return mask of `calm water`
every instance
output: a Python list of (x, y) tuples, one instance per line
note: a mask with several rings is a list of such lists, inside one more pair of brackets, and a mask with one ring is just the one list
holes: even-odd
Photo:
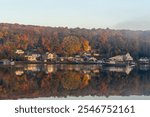
[(131, 67), (126, 67), (122, 68), (116, 67), (103, 67), (99, 65), (50, 65), (29, 64), (25, 65), (5, 66), (0, 66), (0, 99), (150, 99), (150, 71), (149, 66)]

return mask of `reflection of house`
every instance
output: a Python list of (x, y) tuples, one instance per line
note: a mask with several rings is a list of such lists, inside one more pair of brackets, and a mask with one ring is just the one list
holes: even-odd
[(49, 65), (47, 67), (47, 72), (50, 73), (54, 72), (54, 67), (55, 66)]
[(89, 74), (84, 74), (84, 76), (82, 82), (80, 86), (81, 89), (85, 87), (90, 83), (88, 82), (92, 79), (91, 78)]
[(25, 68), (26, 71), (31, 71), (35, 72), (40, 71), (40, 67), (36, 64), (28, 64)]
[(24, 74), (24, 71), (20, 70), (16, 70), (18, 71), (15, 71), (15, 74), (18, 76), (22, 76), (20, 75)]
[(133, 68), (128, 66), (126, 67), (105, 67), (102, 69), (107, 70), (111, 72), (125, 73), (128, 75), (132, 70)]
[(15, 53), (17, 54), (21, 54), (19, 55), (24, 54), (24, 51), (20, 49), (17, 49)]
[(46, 65), (45, 68), (46, 73), (51, 73), (56, 71), (58, 69), (53, 65)]
[(140, 70), (145, 71), (149, 70), (150, 68), (150, 66), (147, 64), (140, 64), (139, 66)]

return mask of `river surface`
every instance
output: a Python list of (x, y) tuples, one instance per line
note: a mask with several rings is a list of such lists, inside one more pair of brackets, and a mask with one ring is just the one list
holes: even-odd
[(137, 67), (129, 67), (131, 66), (123, 67), (104, 67), (100, 65), (79, 65), (51, 64), (25, 64), (27, 65), (4, 66), (0, 66), (0, 99), (43, 99), (41, 100), (48, 99), (79, 99), (77, 100), (84, 99), (127, 99), (131, 100), (138, 99), (150, 99), (150, 70), (149, 66), (144, 65)]

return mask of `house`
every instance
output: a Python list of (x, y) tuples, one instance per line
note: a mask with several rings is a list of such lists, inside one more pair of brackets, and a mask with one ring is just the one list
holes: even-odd
[(24, 56), (28, 59), (26, 60), (33, 62), (33, 61), (37, 61), (37, 57), (35, 56), (29, 55)]
[(41, 56), (42, 55), (34, 53), (33, 55), (32, 53), (32, 56), (37, 58)]
[(25, 58), (27, 58), (27, 60), (32, 62), (37, 61), (38, 58), (42, 56), (39, 54), (34, 53), (34, 54), (25, 55)]
[(143, 57), (145, 58), (140, 58), (139, 61), (140, 64), (149, 64), (150, 61), (149, 60), (147, 57)]
[(55, 58), (55, 55), (52, 53), (47, 53), (47, 59), (50, 59), (51, 60)]
[(67, 57), (67, 61), (71, 62), (75, 60), (74, 59), (73, 57)]
[(94, 53), (93, 56), (98, 57), (101, 55), (97, 53)]
[(133, 59), (129, 53), (125, 54), (127, 55), (119, 55), (109, 58), (109, 61), (115, 61), (122, 62), (129, 61), (133, 61)]
[(125, 61), (133, 61), (133, 58), (128, 52), (125, 56)]
[(75, 55), (75, 58), (80, 58), (80, 55)]
[(51, 61), (55, 59), (56, 59), (56, 54), (52, 53), (46, 52), (47, 53), (42, 56), (42, 57), (44, 61), (50, 60)]
[(80, 55), (76, 55), (74, 58), (74, 61), (79, 62), (83, 62), (84, 60)]
[(24, 54), (24, 51), (20, 49), (17, 49), (15, 53), (20, 55)]
[(91, 56), (91, 53), (89, 52), (85, 53), (83, 53), (83, 56)]
[(89, 57), (88, 61), (91, 61), (96, 62), (98, 60), (94, 57)]
[(66, 60), (65, 59), (64, 57), (60, 57), (60, 61), (62, 62)]
[(107, 66), (122, 66), (131, 65), (131, 64), (133, 60), (133, 59), (129, 53), (128, 53), (124, 55), (118, 55), (110, 58), (106, 61), (105, 61), (104, 65)]

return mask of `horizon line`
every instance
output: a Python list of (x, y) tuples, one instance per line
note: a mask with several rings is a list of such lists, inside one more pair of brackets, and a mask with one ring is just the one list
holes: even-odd
[(79, 28), (80, 29), (95, 30), (100, 30), (98, 29), (107, 30), (113, 30), (120, 31), (118, 30), (122, 31), (120, 30), (133, 31), (144, 31), (142, 32), (146, 31), (150, 31), (150, 30), (144, 30), (138, 29), (136, 30), (132, 29), (118, 28), (108, 28), (110, 27), (102, 28), (99, 27), (99, 28), (94, 27), (90, 28), (77, 26), (77, 27), (63, 26), (53, 26), (47, 25), (33, 24), (20, 23), (16, 22), (0, 22), (0, 24), (16, 25), (28, 26), (41, 27), (49, 28), (47, 27), (54, 28), (64, 28), (71, 29), (75, 29)]

